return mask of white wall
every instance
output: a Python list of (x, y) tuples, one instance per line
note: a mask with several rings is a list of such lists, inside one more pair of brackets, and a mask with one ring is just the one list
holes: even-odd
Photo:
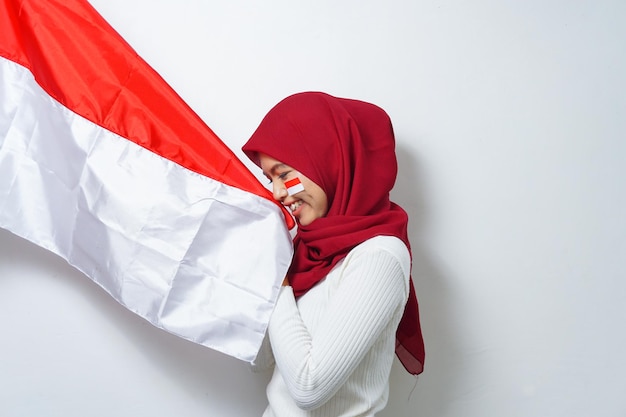
[[(414, 277), (420, 300), (427, 350), (426, 370), (416, 383), (396, 362), (393, 370), (390, 404), (382, 416), (459, 417), (623, 417), (626, 413), (626, 331), (626, 185), (626, 3), (620, 0), (536, 0), (310, 1), (92, 0), (92, 4), (237, 153), (266, 111), (282, 97), (301, 90), (316, 90), (376, 102), (389, 112), (397, 130), (400, 176), (393, 197), (409, 211), (414, 252)], [(246, 364), (158, 331), (121, 307), (94, 284), (53, 255), (0, 230), (0, 416), (256, 416), (265, 408), (264, 389), (268, 374), (250, 374)]]

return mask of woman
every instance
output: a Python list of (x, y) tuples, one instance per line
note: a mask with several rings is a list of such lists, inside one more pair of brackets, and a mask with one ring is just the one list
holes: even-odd
[(276, 105), (265, 117), (243, 149), (271, 181), (274, 198), (290, 209), (298, 224), (294, 242), (294, 256), (268, 327), (269, 342), (276, 366), (267, 390), (269, 404), (263, 416), (372, 416), (385, 407), (388, 396), (388, 382), (394, 351), (410, 373), (417, 374), (422, 371), (424, 351), (414, 290), (410, 277), (410, 249), (407, 233), (407, 216), (404, 210), (389, 200), (389, 193), (395, 181), (397, 169), (394, 138), (390, 119), (381, 108), (365, 102), (334, 97), (324, 93), (308, 92), (288, 97)]

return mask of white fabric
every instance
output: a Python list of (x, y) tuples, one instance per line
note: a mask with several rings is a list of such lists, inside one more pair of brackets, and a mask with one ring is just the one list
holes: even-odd
[[(270, 323), (268, 334), (276, 365), (273, 376), (267, 388), (268, 406), (263, 417), (287, 417), (310, 416), (323, 417), (372, 416), (385, 407), (388, 396), (388, 379), (395, 352), (395, 334), (408, 297), (410, 268), (410, 256), (405, 245), (397, 237), (377, 236), (357, 246), (325, 278), (296, 302), (291, 287), (283, 287)], [(271, 359), (260, 355), (256, 364), (271, 363)], [(269, 350), (266, 345), (261, 354), (267, 354)]]
[(0, 226), (61, 256), (96, 282), (122, 304), (159, 328), (249, 362), (256, 356), (284, 276), (292, 256), (291, 240), (280, 209), (268, 200), (196, 174), (78, 116), (49, 97), (34, 80), (30, 72), (13, 62), (0, 58)]

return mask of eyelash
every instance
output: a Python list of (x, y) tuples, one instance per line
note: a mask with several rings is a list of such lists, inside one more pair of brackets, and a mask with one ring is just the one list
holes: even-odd
[[(282, 173), (277, 176), (279, 179), (284, 180), (288, 175), (292, 171), (287, 171)], [(270, 178), (268, 184), (272, 184), (273, 182), (272, 178), (271, 180)]]

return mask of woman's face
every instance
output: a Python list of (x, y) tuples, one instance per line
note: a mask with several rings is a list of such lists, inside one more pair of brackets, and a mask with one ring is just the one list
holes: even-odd
[[(328, 203), (326, 193), (314, 182), (293, 168), (263, 153), (259, 154), (260, 165), (264, 174), (272, 183), (272, 189), (274, 198), (282, 203), (285, 207), (289, 208), (299, 224), (305, 226), (311, 224), (315, 219), (323, 217), (327, 214), (328, 208)], [(293, 179), (298, 178), (305, 189), (289, 196), (285, 182)]]

